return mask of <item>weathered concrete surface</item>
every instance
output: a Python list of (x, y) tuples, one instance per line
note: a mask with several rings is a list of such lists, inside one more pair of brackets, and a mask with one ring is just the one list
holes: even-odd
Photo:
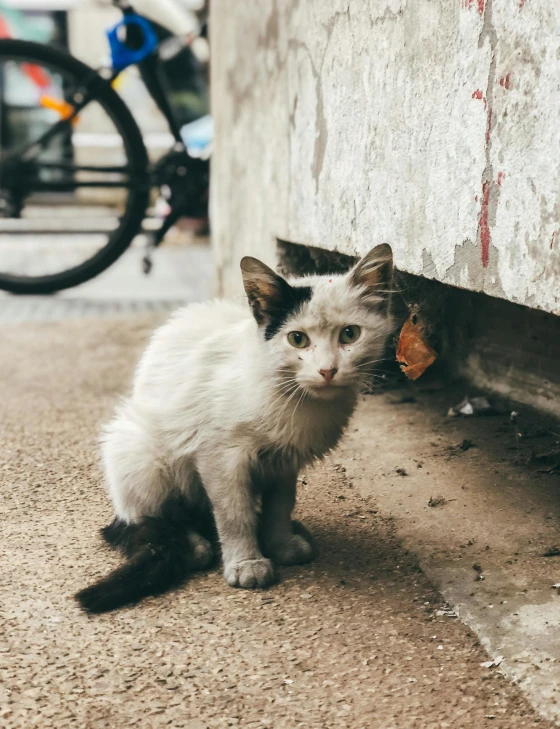
[[(419, 569), (414, 554), (402, 549), (385, 506), (378, 508), (376, 502), (392, 481), (377, 473), (381, 464), (401, 465), (407, 444), (394, 438), (397, 412), (394, 405), (370, 397), (384, 426), (375, 433), (378, 456), (369, 473), (377, 475), (375, 491), (361, 495), (335, 456), (310, 473), (300, 485), (299, 514), (316, 537), (318, 557), (314, 564), (281, 570), (281, 582), (264, 593), (230, 589), (217, 570), (197, 575), (178, 591), (116, 613), (89, 618), (79, 612), (71, 594), (118, 562), (118, 556), (102, 545), (97, 528), (112, 517), (101, 479), (97, 449), (98, 429), (128, 387), (133, 367), (158, 318), (132, 317), (121, 321), (75, 322), (2, 326), (0, 354), (0, 382), (4, 384), (0, 406), (0, 514), (2, 519), (0, 601), (0, 724), (3, 729), (113, 729), (122, 727), (208, 729), (227, 727), (290, 729), (531, 729), (552, 727), (532, 710), (518, 688), (508, 683), (498, 670), (479, 665), (489, 658), (471, 631), (446, 613), (436, 590)], [(462, 513), (455, 503), (431, 515), (436, 525), (453, 517), (458, 528)], [(429, 439), (430, 428), (419, 417), (412, 431)], [(400, 477), (414, 495), (417, 479)], [(363, 441), (358, 441), (350, 457), (363, 454)], [(426, 450), (411, 441), (409, 449)]]
[(223, 292), (239, 290), (237, 267), (241, 254), (254, 253), (274, 262), (275, 237), (349, 253), (363, 253), (376, 243), (390, 242), (399, 269), (560, 314), (560, 179), (559, 175), (560, 113), (559, 75), (560, 5), (554, 0), (385, 0), (381, 1), (263, 0), (258, 3), (212, 1), (213, 111), (217, 123), (213, 174), (213, 227)]
[(543, 556), (553, 548), (560, 548), (560, 475), (531, 472), (525, 465), (532, 452), (543, 452), (558, 446), (560, 431), (557, 425), (540, 421), (524, 408), (514, 424), (507, 413), (491, 417), (456, 419), (445, 416), (449, 406), (461, 400), (465, 391), (433, 388), (420, 383), (409, 386), (404, 403), (399, 392), (364, 399), (336, 456), (361, 495), (375, 503), (381, 512), (393, 519), (399, 537), (419, 558), (421, 566), (465, 622), (476, 632), (492, 658), (503, 656), (500, 669), (520, 686), (534, 706), (544, 715), (560, 723), (560, 597), (552, 585), (560, 582), (560, 556)]

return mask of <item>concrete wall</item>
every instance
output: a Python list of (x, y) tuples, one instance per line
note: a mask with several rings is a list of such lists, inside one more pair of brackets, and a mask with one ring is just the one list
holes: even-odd
[(274, 263), (276, 238), (357, 254), (382, 241), (392, 244), (397, 265), (402, 270), (560, 314), (560, 178), (559, 174), (560, 116), (560, 4), (555, 0), (260, 0), (252, 3), (212, 0), (213, 106), (216, 129), (212, 200), (214, 237), (222, 293), (239, 292), (238, 260), (248, 252)]

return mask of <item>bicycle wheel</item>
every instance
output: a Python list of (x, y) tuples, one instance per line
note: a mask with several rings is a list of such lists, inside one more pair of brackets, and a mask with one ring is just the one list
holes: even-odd
[(22, 294), (44, 294), (79, 285), (102, 272), (122, 254), (140, 230), (149, 199), (148, 157), (138, 126), (124, 103), (108, 82), (92, 69), (63, 51), (31, 42), (0, 39), (0, 289)]

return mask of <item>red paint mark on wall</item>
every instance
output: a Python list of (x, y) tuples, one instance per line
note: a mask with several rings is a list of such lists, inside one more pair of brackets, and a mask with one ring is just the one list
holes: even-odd
[(500, 77), (499, 82), (500, 86), (504, 87), (508, 91), (510, 87), (511, 77), (511, 73), (509, 73), (504, 77)]
[(478, 202), (479, 198), (478, 195), (475, 195), (475, 202)]
[(504, 173), (500, 171), (498, 174), (497, 181), (498, 186), (501, 187), (502, 185), (502, 183), (505, 177), (505, 175)]
[(482, 200), (479, 221), (479, 225), (481, 248), (481, 258), (483, 267), (486, 268), (489, 262), (489, 254), (491, 241), (491, 237), (489, 223), (489, 211), (490, 185), (489, 181), (484, 181), (482, 188)]
[(520, 0), (519, 3), (519, 8), (522, 9), (523, 9), (523, 8), (525, 4), (526, 0)]
[(484, 108), (486, 111), (487, 106), (487, 102), (485, 97), (484, 97), (483, 93), (479, 88), (472, 93), (472, 97), (470, 98), (481, 100), (483, 100), (484, 104)]
[[(479, 15), (482, 16), (484, 15), (485, 7), (485, 0), (476, 0), (476, 5)], [(462, 8), (469, 10), (473, 8), (474, 4), (474, 0), (462, 0), (461, 4)]]

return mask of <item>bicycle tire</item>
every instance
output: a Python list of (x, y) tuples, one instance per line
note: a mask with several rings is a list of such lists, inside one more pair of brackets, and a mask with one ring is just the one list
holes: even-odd
[[(90, 84), (95, 84), (92, 100), (100, 104), (110, 117), (122, 139), (125, 152), (132, 172), (146, 178), (146, 184), (140, 187), (130, 188), (121, 224), (117, 230), (109, 236), (107, 243), (90, 258), (74, 268), (48, 275), (32, 277), (0, 273), (0, 289), (18, 294), (47, 294), (79, 285), (95, 277), (112, 265), (126, 250), (140, 229), (149, 201), (150, 192), (147, 171), (149, 162), (146, 148), (139, 128), (127, 106), (106, 80), (96, 73)], [(91, 77), (93, 69), (66, 52), (53, 47), (29, 41), (9, 39), (0, 39), (0, 61), (4, 58), (11, 60), (33, 61), (49, 64), (78, 79)], [(90, 92), (93, 86), (87, 85)]]

